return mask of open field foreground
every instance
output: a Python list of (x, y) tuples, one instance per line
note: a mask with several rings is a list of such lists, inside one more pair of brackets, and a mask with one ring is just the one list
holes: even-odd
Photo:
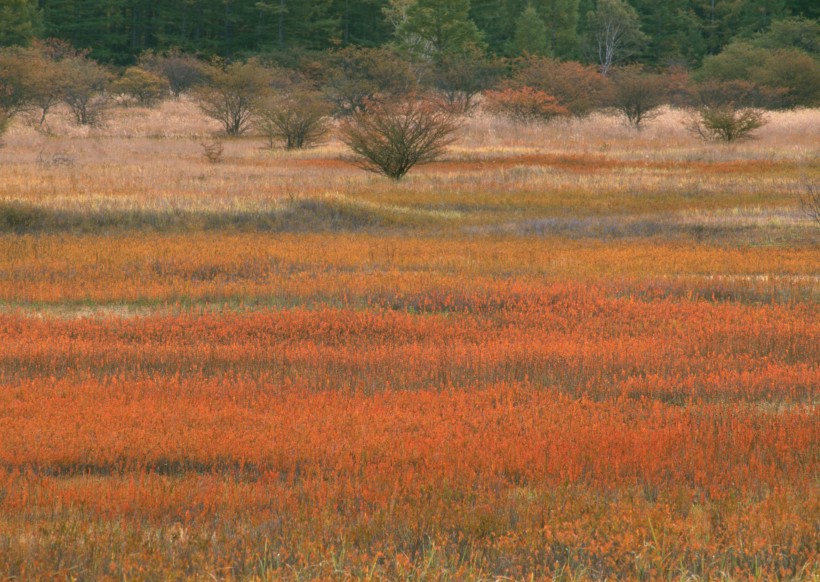
[(184, 99), (153, 110), (119, 108), (99, 130), (53, 125), (49, 135), (15, 122), (0, 156), (0, 580), (372, 579), (409, 580), (817, 580), (820, 576), (820, 227), (800, 210), (800, 196), (820, 181), (820, 110), (773, 113), (755, 141), (728, 146), (698, 143), (683, 127), (684, 113), (670, 110), (639, 133), (608, 116), (523, 128), (481, 116), (469, 120), (444, 161), (414, 170), (398, 184), (353, 167), (337, 140), (301, 153), (265, 150), (260, 138), (225, 139), (222, 163), (207, 163), (200, 142), (216, 129)]

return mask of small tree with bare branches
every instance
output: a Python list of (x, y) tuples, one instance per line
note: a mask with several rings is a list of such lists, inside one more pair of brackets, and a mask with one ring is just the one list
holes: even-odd
[[(10, 123), (11, 117), (1, 106), (0, 109), (0, 148), (3, 145), (2, 138), (3, 135), (7, 130)], [(0, 86), (0, 91), (3, 91), (2, 86)]]
[(611, 106), (624, 116), (630, 125), (639, 130), (643, 127), (644, 123), (658, 116), (665, 101), (667, 92), (664, 78), (659, 75), (644, 72), (640, 66), (632, 66), (613, 70), (611, 76), (613, 85)]
[(764, 113), (760, 110), (745, 108), (741, 110), (730, 104), (715, 106), (708, 106), (701, 108), (688, 124), (688, 129), (705, 141), (719, 141), (730, 143), (751, 139), (754, 131), (767, 123)]
[(222, 124), (227, 135), (236, 136), (243, 134), (249, 127), (256, 109), (269, 94), (273, 79), (271, 71), (263, 67), (255, 59), (244, 62), (237, 62), (226, 65), (218, 63), (208, 69), (209, 83), (198, 88), (195, 94), (203, 113)]
[(820, 186), (816, 183), (805, 183), (805, 191), (801, 197), (801, 207), (805, 215), (814, 221), (820, 227)]
[(278, 141), (284, 142), (286, 149), (300, 149), (313, 146), (321, 142), (329, 131), (328, 123), (332, 108), (318, 93), (305, 90), (299, 90), (266, 99), (256, 111), (257, 120), (256, 125), (259, 132), (267, 138), (269, 149)]
[(393, 103), (370, 104), (365, 110), (356, 113), (339, 127), (341, 138), (358, 156), (357, 165), (364, 169), (399, 181), (412, 167), (439, 160), (448, 145), (454, 142), (454, 133), (460, 126), (458, 118), (440, 103), (430, 99), (412, 97)]

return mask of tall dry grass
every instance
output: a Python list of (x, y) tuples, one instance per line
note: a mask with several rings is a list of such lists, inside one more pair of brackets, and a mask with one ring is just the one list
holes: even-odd
[[(399, 185), (365, 174), (347, 162), (345, 148), (336, 141), (306, 152), (267, 151), (259, 138), (225, 140), (224, 163), (213, 165), (205, 161), (200, 141), (216, 129), (190, 101), (167, 102), (157, 110), (117, 109), (102, 129), (77, 129), (55, 121), (48, 136), (17, 122), (0, 154), (4, 172), (0, 188), (0, 206), (8, 208), (5, 230), (14, 230), (14, 209), (46, 216), (21, 217), (18, 229), (95, 231), (112, 227), (197, 230), (206, 223), (265, 230), (320, 230), (406, 227), (460, 230), (466, 227), (501, 226), (503, 231), (547, 231), (556, 223), (556, 234), (573, 234), (572, 218), (651, 223), (647, 228), (626, 228), (619, 236), (638, 236), (688, 233), (703, 222), (707, 234), (726, 222), (729, 238), (754, 216), (769, 240), (815, 240), (815, 231), (799, 212), (799, 195), (806, 183), (818, 180), (817, 111), (774, 113), (757, 141), (731, 146), (699, 143), (683, 129), (683, 112), (670, 110), (640, 133), (622, 124), (617, 118), (601, 115), (536, 127), (521, 127), (480, 115), (467, 121), (460, 140), (443, 162), (418, 169)], [(604, 236), (614, 229), (581, 223), (578, 229), (582, 236)]]

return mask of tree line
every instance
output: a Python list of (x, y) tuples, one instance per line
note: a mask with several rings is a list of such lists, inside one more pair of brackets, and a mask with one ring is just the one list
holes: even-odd
[[(215, 56), (238, 58), (264, 54), (287, 65), (304, 53), (353, 46), (377, 47), (389, 44), (422, 50), (449, 51), (467, 41), (490, 57), (515, 57), (528, 54), (592, 62), (610, 47), (600, 45), (601, 12), (618, 12), (630, 59), (652, 67), (698, 66), (706, 56), (717, 54), (733, 41), (767, 31), (774, 22), (787, 18), (820, 18), (820, 4), (813, 0), (525, 0), (291, 0), (182, 0), (174, 3), (155, 0), (0, 0), (0, 46), (26, 45), (36, 38), (59, 38), (79, 49), (89, 49), (94, 60), (122, 66), (134, 64), (145, 50), (160, 52), (174, 49), (208, 58)], [(436, 29), (434, 34), (425, 36), (424, 30)]]
[[(385, 175), (400, 178), (411, 165), (440, 150), (460, 118), (473, 112), (480, 101), (483, 111), (522, 123), (547, 123), (562, 117), (583, 118), (598, 110), (616, 111), (638, 130), (667, 104), (697, 111), (690, 128), (701, 138), (735, 142), (766, 122), (761, 110), (820, 106), (820, 25), (815, 18), (790, 17), (773, 20), (758, 31), (734, 36), (717, 54), (706, 54), (696, 70), (672, 61), (664, 67), (653, 67), (641, 61), (652, 39), (643, 26), (641, 14), (625, 0), (597, 0), (583, 22), (583, 42), (555, 27), (567, 11), (557, 10), (548, 27), (534, 2), (529, 2), (517, 19), (506, 57), (493, 55), (488, 35), (473, 18), (470, 0), (390, 0), (378, 12), (393, 29), (389, 41), (371, 46), (341, 43), (322, 49), (207, 56), (179, 47), (141, 50), (132, 65), (118, 66), (100, 61), (100, 48), (85, 47), (56, 37), (38, 38), (47, 12), (25, 0), (0, 0), (2, 40), (14, 37), (15, 43), (0, 48), (0, 135), (16, 116), (47, 132), (47, 118), (59, 105), (80, 125), (100, 125), (111, 106), (152, 106), (164, 99), (188, 93), (206, 114), (220, 123), (226, 135), (240, 135), (251, 129), (272, 147), (301, 148), (320, 142), (334, 118), (353, 149), (364, 156), (381, 156), (375, 167)], [(556, 55), (579, 42), (587, 52), (573, 59)], [(310, 18), (308, 27), (336, 22)], [(409, 146), (424, 146), (421, 153), (402, 151)], [(187, 0), (174, 5), (196, 6), (198, 0)], [(427, 141), (445, 128), (437, 144)], [(289, 32), (282, 28), (278, 33), (287, 40)], [(398, 155), (384, 145), (400, 147)], [(221, 0), (223, 9), (234, 0)], [(352, 11), (355, 0), (344, 3)]]

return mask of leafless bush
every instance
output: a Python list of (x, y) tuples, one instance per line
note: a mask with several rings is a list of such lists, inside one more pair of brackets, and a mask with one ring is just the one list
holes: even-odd
[(431, 72), (431, 77), (430, 81), (433, 87), (443, 98), (449, 108), (458, 114), (470, 114), (476, 106), (476, 97), (484, 90), (493, 86), (502, 72), (502, 66), (500, 62), (486, 59), (480, 50), (474, 48), (463, 54), (446, 55), (437, 61)]
[(345, 116), (364, 109), (368, 102), (373, 102), (377, 96), (386, 97), (395, 97), (406, 94), (412, 90), (415, 85), (415, 80), (410, 64), (401, 59), (395, 50), (388, 47), (376, 48), (356, 47), (350, 46), (329, 53), (319, 62), (315, 64), (325, 97), (334, 105), (336, 115)]
[(2, 108), (0, 108), (0, 147), (4, 146), (3, 145), (2, 136), (7, 130), (10, 123), (11, 116)]
[(612, 93), (612, 107), (617, 111), (625, 116), (629, 124), (640, 130), (644, 123), (658, 116), (666, 99), (667, 92), (664, 79), (661, 75), (644, 73), (640, 67), (632, 66), (614, 70), (611, 76), (613, 88)]
[(328, 122), (332, 107), (320, 98), (318, 94), (306, 91), (297, 91), (281, 96), (273, 97), (265, 101), (257, 110), (257, 128), (267, 138), (269, 147), (272, 149), (277, 141), (284, 141), (286, 149), (299, 149), (313, 146), (322, 141), (329, 131)]
[(222, 123), (228, 135), (242, 135), (250, 125), (255, 111), (264, 99), (268, 96), (273, 79), (272, 72), (261, 66), (255, 59), (244, 62), (238, 62), (223, 66), (212, 66), (209, 71), (209, 83), (196, 91), (196, 97), (203, 112), (210, 117)]
[(139, 63), (141, 68), (152, 72), (165, 78), (167, 82), (172, 95), (177, 98), (183, 93), (202, 83), (205, 77), (203, 64), (194, 57), (183, 53), (178, 50), (173, 50), (165, 54), (160, 55), (148, 50), (141, 55)]
[(703, 107), (687, 122), (687, 128), (702, 139), (706, 141), (721, 141), (727, 143), (751, 139), (753, 131), (765, 125), (767, 121), (763, 112), (755, 109), (739, 109), (729, 103), (725, 105)]
[(804, 187), (804, 191), (801, 197), (801, 207), (804, 214), (820, 226), (820, 186), (815, 183), (807, 182)]
[(78, 125), (100, 125), (104, 111), (108, 105), (108, 96), (106, 92), (109, 84), (110, 75), (100, 65), (83, 56), (65, 58), (60, 64), (65, 74), (62, 91), (62, 101), (68, 105)]
[(50, 167), (72, 167), (76, 162), (76, 157), (65, 151), (58, 151), (48, 154), (43, 149), (38, 153), (37, 165), (47, 168)]
[(357, 163), (363, 169), (386, 176), (394, 180), (399, 180), (414, 166), (435, 161), (441, 157), (447, 146), (454, 142), (453, 135), (460, 125), (458, 119), (452, 112), (433, 100), (418, 98), (409, 98), (393, 103), (369, 104), (365, 111), (358, 111), (340, 126), (341, 139), (359, 156)]
[(123, 75), (112, 84), (112, 92), (116, 94), (121, 95), (140, 106), (151, 107), (164, 99), (168, 94), (168, 82), (163, 78), (153, 73), (137, 67), (129, 67)]
[(224, 144), (218, 139), (214, 138), (214, 139), (207, 140), (200, 142), (200, 144), (203, 150), (203, 154), (209, 163), (214, 164), (220, 163), (222, 161), (222, 157), (224, 150)]

